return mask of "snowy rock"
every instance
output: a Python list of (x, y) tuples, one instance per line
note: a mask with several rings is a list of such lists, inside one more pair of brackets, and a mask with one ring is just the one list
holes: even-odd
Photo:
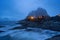
[(9, 35), (5, 35), (7, 36), (0, 37), (0, 40), (13, 40)]

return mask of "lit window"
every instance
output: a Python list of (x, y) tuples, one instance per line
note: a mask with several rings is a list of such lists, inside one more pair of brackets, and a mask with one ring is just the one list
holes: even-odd
[(34, 16), (30, 16), (27, 18), (31, 21), (34, 21), (35, 19), (35, 17)]
[(33, 15), (32, 17), (31, 15), (30, 19), (34, 19)]

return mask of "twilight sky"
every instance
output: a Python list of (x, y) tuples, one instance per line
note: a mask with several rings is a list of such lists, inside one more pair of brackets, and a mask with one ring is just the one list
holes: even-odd
[(0, 18), (4, 18), (17, 19), (22, 19), (26, 17), (30, 11), (37, 9), (39, 7), (46, 9), (49, 15), (52, 16), (56, 15), (60, 13), (60, 0), (0, 0)]

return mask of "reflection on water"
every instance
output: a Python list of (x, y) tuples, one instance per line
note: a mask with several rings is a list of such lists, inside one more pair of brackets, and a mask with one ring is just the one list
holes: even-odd
[[(5, 25), (5, 27), (1, 28), (0, 29), (0, 30), (4, 30), (5, 32), (0, 33), (0, 40), (9, 40), (7, 39), (12, 40), (44, 40), (53, 36), (58, 35), (60, 34), (60, 32), (53, 31), (40, 29), (38, 28), (30, 28), (17, 30), (8, 30), (11, 29), (15, 27), (20, 26), (22, 25), (18, 25), (14, 24), (16, 25)], [(26, 31), (29, 29), (31, 29), (31, 31)]]

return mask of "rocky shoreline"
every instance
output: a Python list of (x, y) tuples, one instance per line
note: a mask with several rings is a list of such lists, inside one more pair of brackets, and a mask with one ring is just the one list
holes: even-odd
[(55, 21), (57, 22), (50, 21), (46, 21), (42, 23), (37, 23), (39, 22), (35, 23), (37, 22), (29, 22), (23, 21), (22, 23), (22, 20), (20, 24), (22, 25), (22, 28), (32, 27), (33, 28), (39, 28), (51, 30), (55, 31), (59, 31), (60, 33), (60, 22), (59, 22)]

